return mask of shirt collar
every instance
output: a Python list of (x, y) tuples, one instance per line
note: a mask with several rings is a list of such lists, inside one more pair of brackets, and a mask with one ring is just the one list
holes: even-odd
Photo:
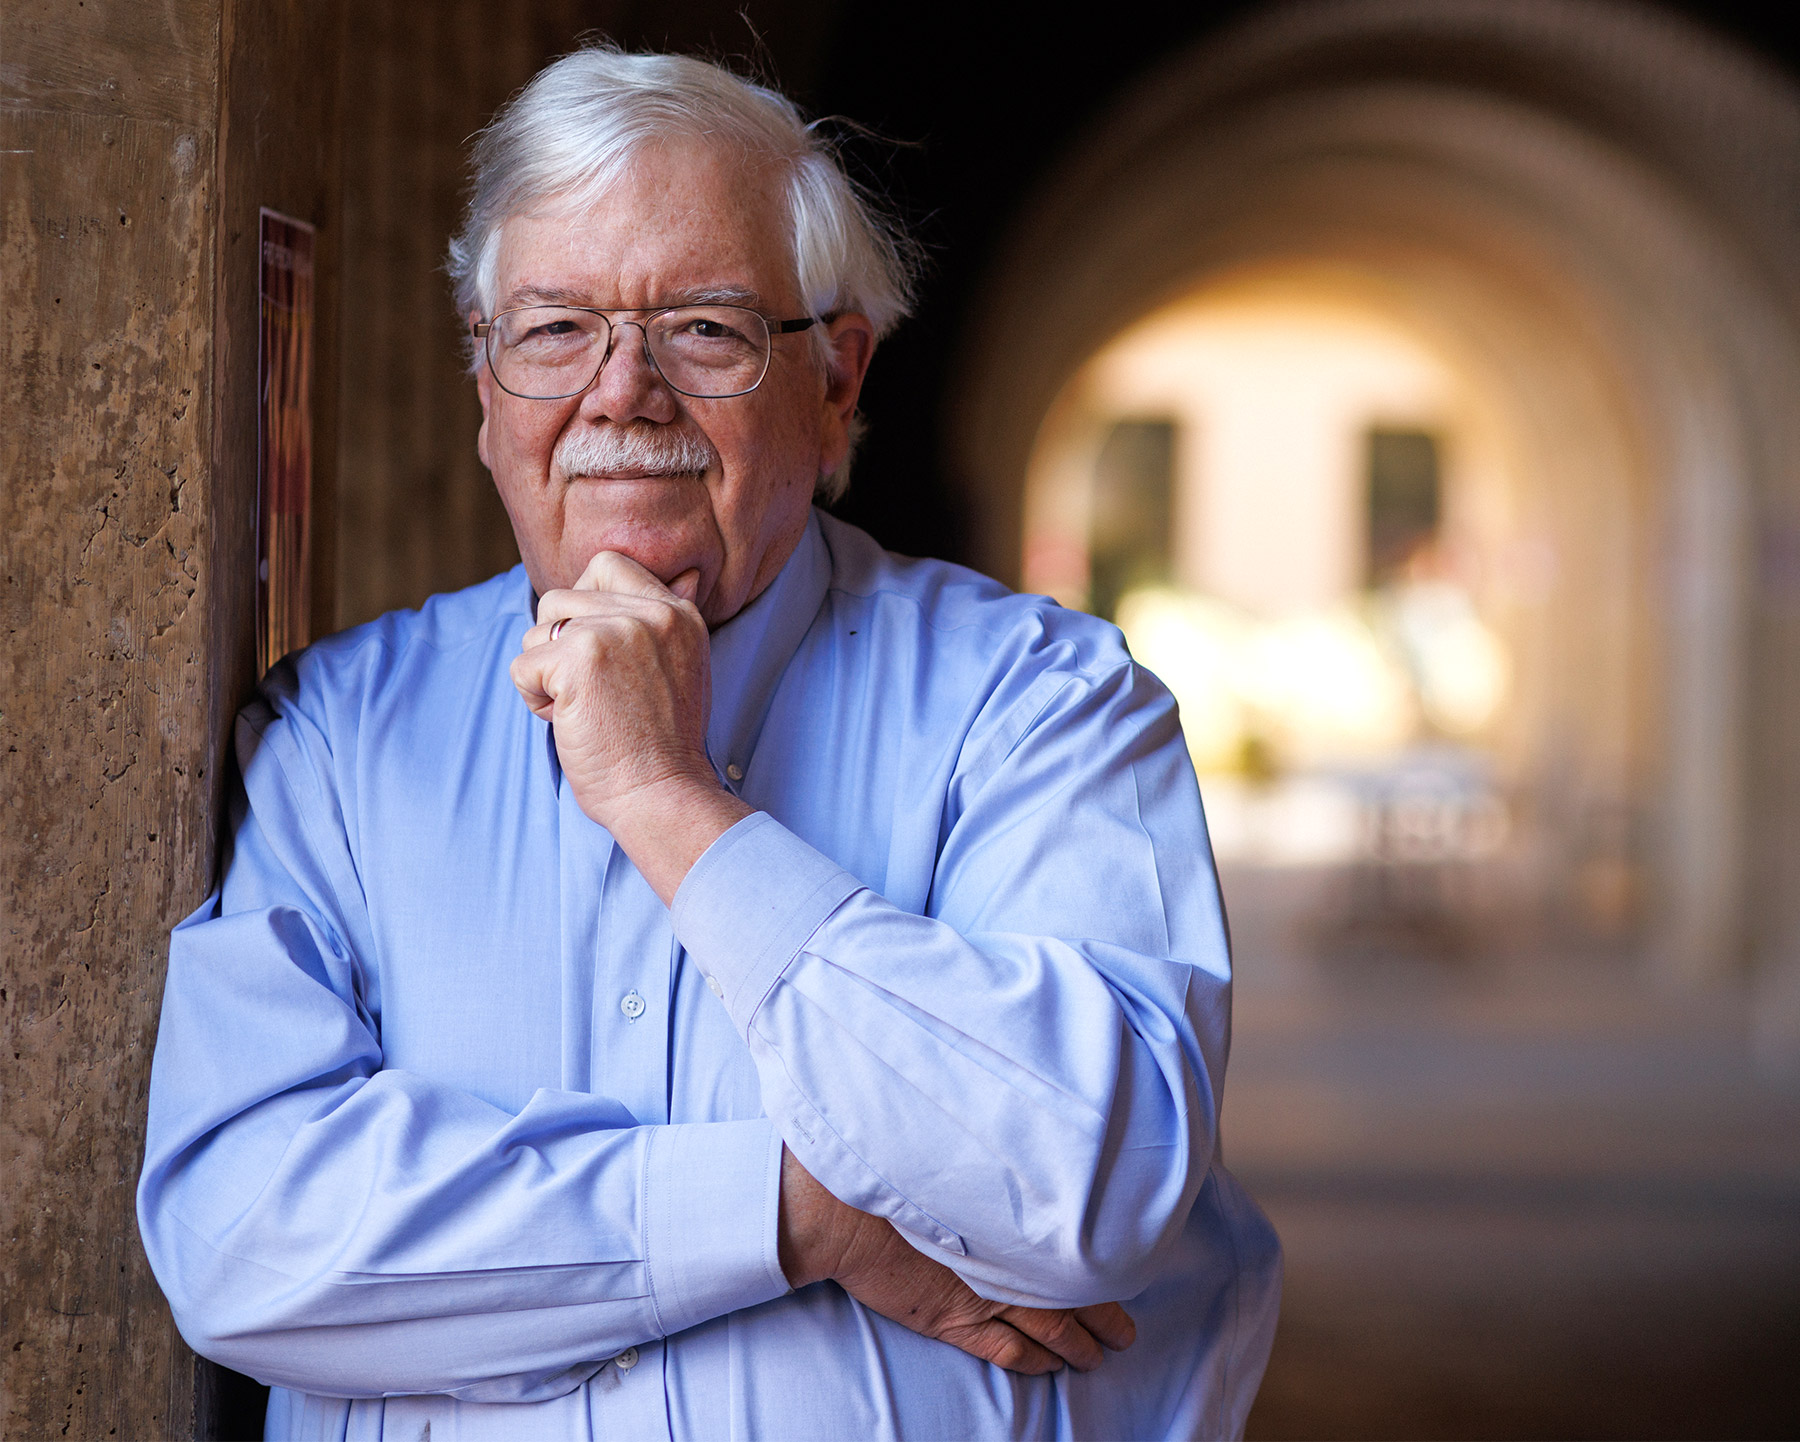
[(711, 635), (712, 702), (707, 749), (716, 769), (736, 791), (750, 764), (775, 688), (824, 601), (830, 578), (830, 559), (815, 510), (796, 548), (769, 587)]

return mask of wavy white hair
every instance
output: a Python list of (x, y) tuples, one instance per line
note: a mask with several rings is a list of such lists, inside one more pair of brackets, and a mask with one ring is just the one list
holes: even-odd
[[(622, 176), (640, 148), (679, 135), (719, 140), (784, 166), (795, 278), (806, 313), (816, 318), (851, 310), (867, 316), (880, 339), (911, 311), (920, 248), (846, 173), (832, 145), (785, 97), (705, 60), (666, 54), (628, 54), (611, 45), (594, 45), (563, 57), (541, 71), (476, 138), (472, 156), (472, 182), (463, 228), (450, 244), (448, 265), (460, 317), (492, 314), (500, 237), (506, 220), (552, 204), (591, 205)], [(848, 483), (849, 458), (834, 472), (821, 476), (817, 489), (822, 500), (837, 499)], [(814, 329), (819, 358), (830, 363), (823, 335)], [(862, 430), (860, 416), (853, 425), (853, 448)], [(471, 369), (481, 364), (480, 351), (471, 350)]]

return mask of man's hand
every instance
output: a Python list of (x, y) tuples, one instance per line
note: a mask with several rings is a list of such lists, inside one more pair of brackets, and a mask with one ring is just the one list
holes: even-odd
[[(573, 589), (547, 592), (510, 674), (532, 712), (552, 723), (563, 775), (586, 814), (609, 830), (665, 902), (669, 902), (695, 860), (717, 837), (752, 810), (718, 785), (704, 746), (709, 704), (710, 644), (706, 625), (694, 604), (698, 573), (688, 572), (667, 585), (628, 557), (605, 551), (595, 557)], [(779, 1260), (792, 1286), (832, 1278), (866, 1306), (920, 1333), (1017, 1372), (1038, 1375), (1071, 1365), (1084, 1372), (1100, 1365), (1105, 1347), (1120, 1351), (1135, 1339), (1135, 1325), (1114, 1302), (1077, 1309), (1034, 1309), (981, 1299), (953, 1272), (909, 1246), (889, 1223), (839, 1202), (784, 1149)]]
[(865, 1306), (923, 1335), (945, 1341), (982, 1360), (1028, 1375), (1052, 1372), (1067, 1364), (1085, 1372), (1100, 1366), (1106, 1349), (1123, 1350), (1135, 1341), (1135, 1324), (1119, 1304), (1108, 1303), (1076, 1309), (1037, 1309), (1006, 1305), (980, 1298), (955, 1273), (911, 1247), (887, 1221), (846, 1205), (819, 1184), (784, 1146), (778, 1259), (791, 1285), (798, 1288), (830, 1277)]
[(706, 754), (705, 739), (710, 700), (710, 645), (707, 627), (694, 603), (699, 573), (686, 572), (667, 587), (644, 567), (616, 552), (597, 553), (573, 589), (550, 591), (539, 601), (538, 616), (510, 670), (513, 681), (532, 712), (554, 724), (557, 753), (566, 780), (586, 814), (609, 830), (665, 902), (671, 902), (680, 882), (705, 848), (752, 810), (720, 787)]

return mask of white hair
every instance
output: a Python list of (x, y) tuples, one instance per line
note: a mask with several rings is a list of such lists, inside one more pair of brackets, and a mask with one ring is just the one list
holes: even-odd
[[(476, 140), (472, 156), (472, 182), (463, 228), (450, 244), (448, 265), (460, 317), (493, 314), (501, 233), (507, 220), (553, 205), (590, 205), (620, 179), (641, 148), (677, 136), (720, 141), (784, 167), (795, 279), (806, 314), (818, 319), (847, 311), (867, 316), (879, 340), (910, 312), (920, 249), (847, 174), (831, 143), (786, 97), (706, 61), (679, 55), (625, 53), (610, 44), (579, 49), (549, 65), (507, 104)], [(819, 478), (818, 493), (828, 501), (841, 495), (848, 481), (849, 458), (834, 472)], [(829, 365), (830, 353), (822, 331), (814, 329), (818, 356)], [(482, 353), (472, 348), (471, 366), (479, 366)], [(852, 449), (861, 429), (860, 418), (853, 424)]]

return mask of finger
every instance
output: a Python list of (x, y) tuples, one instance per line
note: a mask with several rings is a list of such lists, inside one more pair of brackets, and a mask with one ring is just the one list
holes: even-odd
[(547, 665), (543, 658), (524, 652), (511, 662), (510, 675), (519, 693), (533, 713), (547, 720), (551, 719), (554, 708), (554, 696), (551, 691)]
[(526, 650), (551, 640), (550, 632), (557, 622), (614, 617), (631, 617), (646, 621), (667, 620), (667, 605), (676, 598), (666, 596), (658, 600), (624, 593), (600, 591), (554, 590), (545, 594), (539, 601), (536, 624), (525, 633), (523, 645)]
[(696, 604), (700, 580), (699, 568), (690, 568), (674, 578), (669, 584), (668, 589), (688, 604)]
[(577, 591), (598, 591), (641, 596), (650, 599), (670, 600), (671, 590), (655, 574), (630, 557), (615, 551), (602, 551), (595, 554), (574, 586)]
[(982, 1360), (1023, 1375), (1041, 1375), (1061, 1370), (1064, 1360), (1015, 1328), (995, 1317), (984, 1321), (946, 1328), (940, 1335), (941, 1339)]
[(999, 1317), (1080, 1371), (1092, 1371), (1100, 1365), (1105, 1356), (1100, 1345), (1069, 1310), (1007, 1307), (998, 1312)]
[(1074, 1316), (1094, 1337), (1110, 1350), (1123, 1351), (1136, 1341), (1137, 1331), (1134, 1320), (1119, 1303), (1107, 1303), (1076, 1309)]

